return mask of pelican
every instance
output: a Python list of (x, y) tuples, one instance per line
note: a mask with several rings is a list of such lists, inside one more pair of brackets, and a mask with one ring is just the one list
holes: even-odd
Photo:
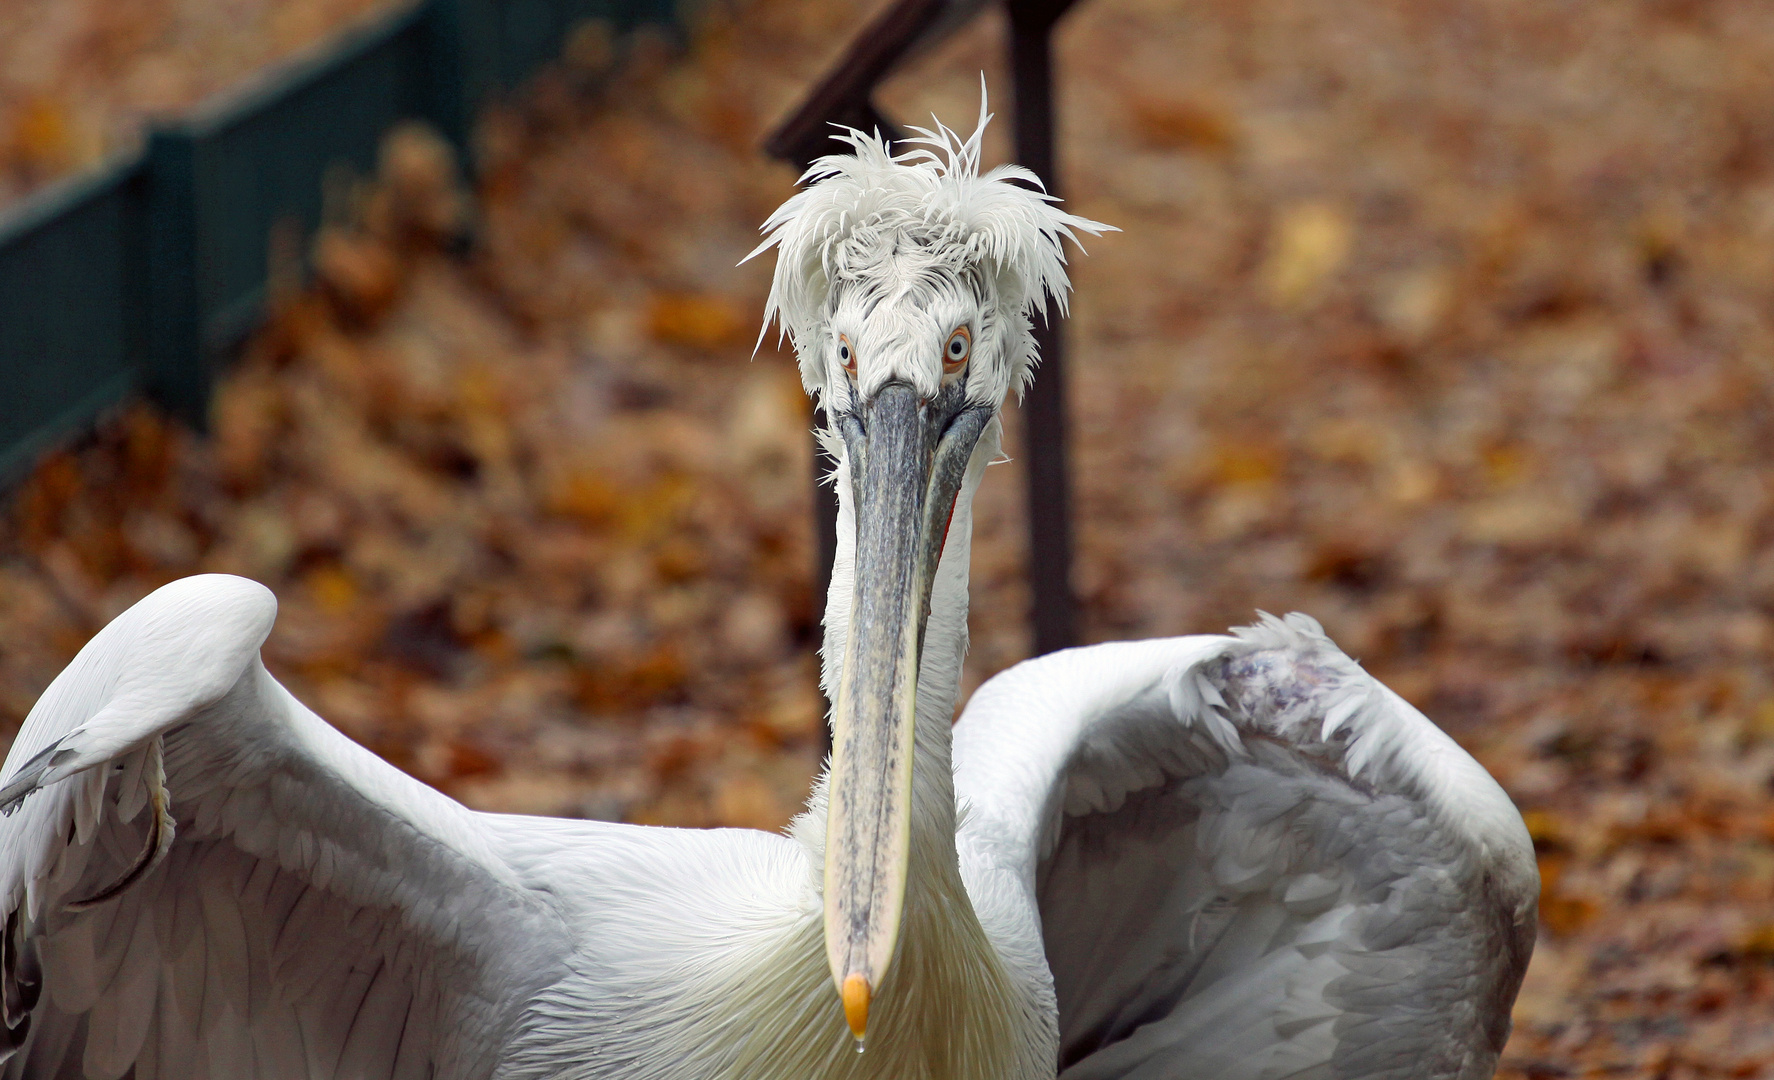
[(965, 645), (972, 500), (1000, 444), (999, 407), (1031, 374), (1031, 313), (1069, 291), (1062, 243), (1107, 227), (1064, 212), (1018, 167), (979, 171), (984, 111), (969, 138), (939, 124), (897, 157), (880, 137), (852, 130), (763, 227), (778, 259), (767, 314), (793, 342), (807, 387), (825, 404), (842, 516), (822, 653), (835, 750), (804, 811), (786, 832), (676, 829), (474, 813), (357, 747), (284, 690), (260, 660), (277, 608), (268, 589), (235, 576), (195, 576), (161, 587), (99, 632), (42, 695), (0, 771), (0, 980), (5, 1077), (677, 1080), (1004, 1080), (1128, 1078), (1485, 1078), (1493, 1071), (1534, 935), (1538, 875), (1523, 821), (1495, 781), (1448, 737), (1340, 652), (1309, 617), (1269, 618), (1236, 633), (1077, 648), (1023, 663), (989, 681), (951, 725)]

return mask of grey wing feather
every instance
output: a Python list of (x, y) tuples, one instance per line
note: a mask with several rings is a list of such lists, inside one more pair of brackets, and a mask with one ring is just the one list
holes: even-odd
[(205, 575), (158, 590), (100, 632), (45, 693), (28, 719), (0, 776), (0, 980), (4, 1009), (0, 1076), (108, 1078), (301, 1077), (373, 1078), (488, 1075), (522, 1005), (569, 953), (560, 920), (505, 864), (480, 817), (393, 770), (313, 716), (267, 674), (257, 654), (276, 613), (270, 592), (244, 579)]
[(969, 826), (992, 841), (975, 846), (1018, 864), (1037, 912), (1059, 1010), (1059, 1065), (1066, 1080), (1208, 1076), (1238, 1080), (1489, 1077), (1507, 1035), (1509, 1010), (1532, 948), (1538, 884), (1530, 843), (1518, 814), (1492, 778), (1444, 734), (1337, 650), (1313, 621), (1297, 614), (1226, 637), (1198, 637), (1074, 650), (1023, 665), (982, 688), (956, 730), (957, 788), (970, 804)]

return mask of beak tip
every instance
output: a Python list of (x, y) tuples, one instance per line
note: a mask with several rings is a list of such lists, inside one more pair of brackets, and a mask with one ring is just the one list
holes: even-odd
[(844, 979), (840, 990), (846, 1020), (855, 1039), (860, 1042), (865, 1038), (871, 997), (871, 988), (866, 977), (858, 973), (852, 973)]

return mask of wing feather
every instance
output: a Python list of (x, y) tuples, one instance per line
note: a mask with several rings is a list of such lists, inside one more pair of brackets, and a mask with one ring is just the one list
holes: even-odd
[(385, 961), (372, 976), (370, 985), (351, 1020), (338, 1072), (345, 1076), (361, 1075), (375, 1070), (391, 1075), (398, 1053), (400, 1036), (412, 1001), (411, 984), (400, 978)]
[(157, 944), (147, 925), (146, 912), (141, 912), (141, 932), (132, 936), (123, 950), (124, 959), (113, 982), (93, 1004), (84, 1061), (85, 1072), (94, 1080), (112, 1080), (123, 1075), (139, 1056), (154, 1014), (155, 996), (158, 988), (159, 960)]
[[(74, 1045), (77, 1032), (73, 1027), (61, 1026), (35, 1032), (32, 1041), (33, 1067), (36, 1076), (55, 1077), (61, 1075), (64, 1062), (74, 1053), (79, 1052)], [(21, 1075), (17, 1068), (10, 1068), (21, 1060), (15, 1057), (9, 1064), (9, 1078)]]
[[(38, 940), (45, 969), (58, 973), (48, 984), (48, 998), (59, 1008), (68, 1012), (82, 1012), (92, 1007), (99, 994), (99, 974), (92, 939), (94, 929), (89, 921), (83, 920)], [(116, 961), (121, 963), (121, 951)], [(104, 984), (109, 985), (108, 973)]]
[(275, 602), (264, 588), (238, 578), (208, 576), (173, 582), (103, 629), (45, 692), (16, 740), (0, 780), (0, 918), (15, 930), (0, 942), (0, 988), (8, 1005), (0, 1046), (0, 1077), (180, 1078), (486, 1076), (517, 1010), (554, 974), (538, 957), (569, 955), (567, 932), (553, 904), (519, 879), (481, 819), (355, 747), (294, 700), (265, 670), (257, 654), (275, 615)]
[(203, 1054), (207, 1060), (209, 1075), (218, 1078), (252, 1076), (255, 1071), (254, 1053), (249, 1030), (242, 1024), (217, 1024), (210, 1030), (199, 1033)]
[(1073, 650), (1022, 664), (982, 687), (955, 728), (956, 791), (967, 804), (962, 851), (976, 853), (968, 884), (987, 919), (1038, 926), (1059, 1009), (1058, 1051), (1064, 1080), (1213, 1076), (1227, 1080), (1488, 1077), (1508, 1032), (1508, 1009), (1531, 951), (1538, 882), (1526, 829), (1499, 786), (1450, 739), (1337, 650), (1313, 621), (1297, 614), (1224, 637), (1195, 637)]
[(431, 1017), (436, 1014), (429, 1004), (427, 990), (421, 985), (415, 992), (414, 1000), (403, 1017), (390, 1080), (425, 1080), (429, 1072), (424, 1048), (431, 1044), (434, 1036), (430, 1028)]
[(301, 1039), (300, 1026), (293, 1009), (286, 1004), (280, 1002), (254, 1012), (251, 1027), (255, 1056), (261, 1075), (270, 1080), (302, 1080), (306, 1075), (307, 1054)]
[(146, 1030), (142, 1045), (138, 1052), (134, 1065), (135, 1071), (135, 1080), (159, 1080), (158, 1067), (159, 1063), (158, 1030), (155, 1011), (150, 1011), (146, 1018)]
[(235, 1003), (243, 1003), (250, 999), (246, 931), (241, 919), (233, 863), (244, 863), (229, 846), (216, 845), (204, 861), (198, 886), (203, 927), (201, 937), (205, 947), (204, 998), (199, 1031), (206, 1038), (225, 1027), (232, 1031), (241, 1027)]
[[(177, 862), (169, 861), (162, 885), (164, 903), (169, 903), (173, 908), (172, 959), (196, 964), (196, 973), (200, 976), (206, 968), (207, 957), (202, 935), (203, 926), (201, 891), (188, 885), (199, 880), (197, 876), (208, 846), (206, 841), (199, 841), (176, 848)], [(188, 994), (201, 991), (202, 981), (199, 977), (194, 985), (188, 981), (184, 985)]]
[(200, 902), (185, 905), (184, 916), (193, 929), (184, 939), (182, 949), (172, 957), (172, 968), (175, 979), (176, 992), (174, 1000), (180, 1018), (201, 1038), (203, 1028), (204, 1004), (208, 989), (208, 944), (201, 932)]

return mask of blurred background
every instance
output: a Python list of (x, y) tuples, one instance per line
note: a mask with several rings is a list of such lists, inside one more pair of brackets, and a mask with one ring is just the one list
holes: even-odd
[[(1751, 0), (1085, 0), (1057, 33), (1060, 167), (1071, 210), (1121, 227), (1077, 259), (1069, 343), (1079, 599), (1087, 641), (1221, 630), (1263, 610), (1311, 612), (1344, 648), (1450, 732), (1499, 778), (1524, 812), (1541, 854), (1543, 927), (1501, 1076), (1774, 1077), (1774, 348), (1774, 7)], [(205, 435), (136, 400), (42, 458), (7, 490), (0, 520), (0, 731), (14, 732), (41, 691), (92, 632), (162, 582), (202, 570), (246, 574), (275, 588), (282, 604), (266, 663), (304, 702), (400, 768), (480, 809), (676, 824), (781, 827), (798, 808), (820, 755), (807, 402), (772, 335), (752, 358), (770, 266), (736, 266), (795, 179), (757, 147), (874, 11), (846, 0), (705, 0), (676, 33), (643, 29), (619, 44), (593, 24), (570, 36), (560, 59), (476, 118), (473, 172), (434, 130), (407, 125), (384, 138), (377, 165), (331, 194), (306, 276), (273, 277), (265, 319), (216, 382)], [(14, 201), (136, 144), (146, 118), (187, 107), (391, 8), (368, 0), (0, 0), (0, 200)], [(1015, 461), (993, 470), (979, 498), (968, 688), (1028, 654), (1020, 475)], [(877, 100), (899, 120), (972, 124), (981, 70), (1007, 109), (1003, 17), (991, 11), (888, 82)], [(1007, 155), (1007, 115), (987, 136), (988, 160)]]

